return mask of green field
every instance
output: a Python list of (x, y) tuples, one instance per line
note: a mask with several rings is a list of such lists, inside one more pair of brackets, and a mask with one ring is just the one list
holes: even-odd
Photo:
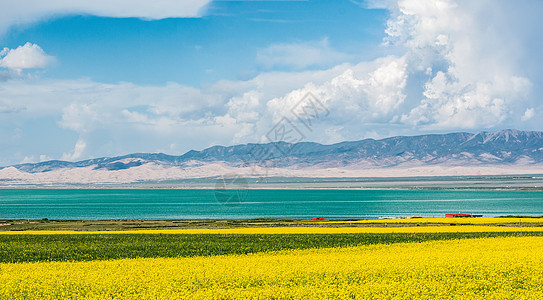
[(376, 234), (259, 234), (224, 235), (212, 234), (129, 234), (115, 235), (111, 234), (51, 235), (6, 235), (0, 236), (0, 263), (51, 261), (79, 261), (106, 260), (126, 258), (185, 257), (192, 256), (207, 256), (231, 254), (242, 254), (295, 249), (324, 248), (407, 242), (419, 242), (437, 240), (511, 236), (543, 236), (543, 232), (496, 232), (492, 233), (398, 233)]

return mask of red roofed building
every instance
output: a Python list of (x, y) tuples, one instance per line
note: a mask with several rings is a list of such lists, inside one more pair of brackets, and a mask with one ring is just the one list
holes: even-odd
[(446, 216), (444, 217), (449, 218), (461, 218), (472, 217), (472, 215), (471, 214), (459, 213), (448, 213), (444, 215)]

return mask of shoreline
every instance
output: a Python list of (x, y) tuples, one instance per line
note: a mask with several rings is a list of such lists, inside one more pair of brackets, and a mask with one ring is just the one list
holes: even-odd
[(139, 219), (91, 220), (60, 220), (38, 219), (0, 219), (0, 232), (54, 231), (74, 231), (85, 232), (94, 231), (99, 232), (144, 230), (149, 231), (164, 230), (196, 230), (268, 228), (379, 228), (426, 227), (449, 227), (458, 226), (463, 227), (468, 226), (493, 227), (538, 228), (543, 232), (543, 216), (505, 216), (499, 217), (446, 218), (442, 217), (432, 218), (407, 218), (385, 219), (342, 219), (314, 221), (310, 219), (286, 219), (271, 218), (249, 219), (177, 219), (163, 220)]
[(303, 177), (278, 177), (256, 178), (245, 177), (227, 178), (220, 177), (182, 180), (146, 181), (127, 183), (51, 183), (35, 184), (15, 183), (8, 181), (0, 181), (0, 190), (13, 189), (132, 189), (136, 190), (153, 189), (198, 190), (213, 190), (218, 189), (235, 190), (239, 189), (254, 190), (431, 190), (490, 191), (494, 190), (503, 191), (543, 191), (543, 175), (525, 174), (521, 175), (498, 175), (490, 176), (486, 175), (472, 176), (430, 176), (408, 177), (359, 177), (341, 178), (337, 177), (325, 178)]
[(79, 189), (83, 188), (120, 189), (216, 189), (218, 185), (227, 189), (348, 189), (373, 190), (438, 189), (472, 190), (488, 189), (493, 190), (497, 189), (510, 190), (520, 189), (543, 190), (543, 174), (509, 174), (507, 175), (467, 175), (453, 176), (449, 175), (435, 176), (393, 176), (382, 177), (378, 176), (370, 177), (289, 177), (279, 176), (256, 178), (258, 177), (213, 177), (171, 180), (152, 180), (128, 182), (108, 182), (80, 183), (58, 182), (29, 183), (6, 180), (0, 180), (0, 189), (17, 189), (62, 188)]

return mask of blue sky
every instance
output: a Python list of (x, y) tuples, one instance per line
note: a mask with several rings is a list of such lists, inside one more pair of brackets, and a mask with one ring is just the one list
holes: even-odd
[(324, 143), (402, 135), (457, 131), (496, 130), (506, 128), (541, 130), (543, 107), (541, 102), (542, 60), (541, 21), (537, 18), (543, 11), (543, 4), (535, 0), (512, 4), (508, 1), (471, 1), (439, 0), (422, 2), (413, 0), (355, 1), (218, 1), (198, 0), (176, 1), (115, 0), (73, 3), (65, 0), (53, 0), (46, 5), (36, 0), (23, 0), (6, 3), (0, 18), (0, 165), (56, 159), (74, 160), (139, 152), (161, 152), (177, 154), (214, 145), (269, 141), (268, 132), (285, 117), (301, 127), (292, 109), (310, 92), (331, 112), (304, 130), (303, 139)]
[[(328, 39), (330, 47), (341, 49), (354, 56), (343, 61), (354, 61), (358, 58), (371, 59), (379, 55), (376, 50), (372, 51), (367, 45), (379, 45), (383, 37), (387, 10), (368, 10), (348, 1), (339, 1), (331, 6), (329, 1), (220, 1), (207, 5), (201, 18), (176, 18), (148, 21), (137, 18), (112, 18), (75, 15), (53, 18), (12, 30), (2, 38), (2, 44), (9, 48), (15, 48), (29, 41), (38, 45), (49, 54), (58, 58), (58, 63), (47, 71), (47, 78), (68, 78), (87, 77), (100, 82), (111, 83), (126, 81), (142, 84), (160, 84), (169, 81), (195, 86), (210, 84), (220, 79), (245, 80), (270, 69), (257, 62), (257, 51), (274, 43), (293, 43)], [(311, 65), (310, 69), (322, 67), (327, 65)], [(367, 46), (367, 51), (359, 51)]]

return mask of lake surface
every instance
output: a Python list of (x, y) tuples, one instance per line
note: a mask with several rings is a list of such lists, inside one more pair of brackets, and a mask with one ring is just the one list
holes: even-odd
[(384, 216), (407, 216), (416, 215), (430, 217), (443, 217), (445, 213), (458, 212), (477, 214), (488, 216), (517, 215), (543, 215), (543, 191), (448, 191), (380, 190), (243, 190), (183, 189), (1, 189), (0, 194), (0, 218), (5, 219), (47, 218), (52, 219), (192, 219), (215, 218), (309, 218), (317, 216), (329, 219), (340, 218), (376, 218)]

